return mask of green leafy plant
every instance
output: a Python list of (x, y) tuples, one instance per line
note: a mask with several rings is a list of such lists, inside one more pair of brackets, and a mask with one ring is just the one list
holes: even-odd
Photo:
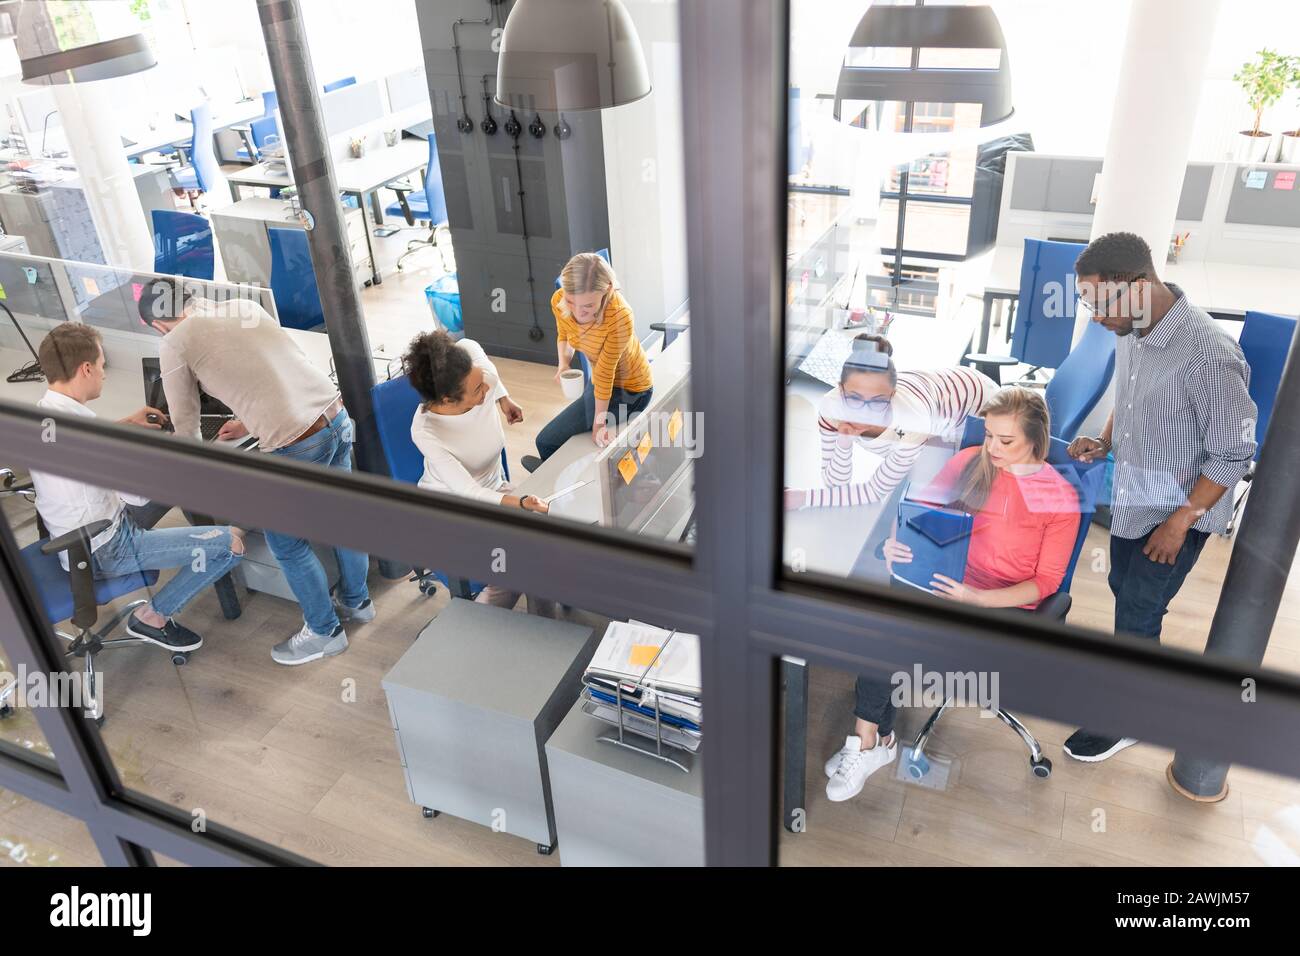
[(1278, 101), (1293, 82), (1300, 69), (1296, 57), (1281, 54), (1266, 48), (1258, 52), (1255, 60), (1246, 62), (1233, 77), (1246, 93), (1249, 105), (1255, 114), (1251, 136), (1259, 136), (1263, 111)]

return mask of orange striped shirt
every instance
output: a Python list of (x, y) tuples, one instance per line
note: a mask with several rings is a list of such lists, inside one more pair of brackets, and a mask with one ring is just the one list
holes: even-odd
[(635, 333), (632, 310), (620, 293), (614, 292), (600, 321), (586, 326), (581, 325), (564, 309), (563, 290), (556, 290), (550, 303), (556, 321), (558, 337), (586, 356), (591, 364), (594, 393), (597, 400), (609, 401), (615, 386), (629, 392), (642, 392), (652, 387), (650, 367)]

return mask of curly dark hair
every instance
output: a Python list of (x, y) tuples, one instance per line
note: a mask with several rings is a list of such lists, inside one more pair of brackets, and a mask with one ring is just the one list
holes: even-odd
[(1150, 247), (1140, 236), (1129, 232), (1113, 232), (1101, 236), (1091, 241), (1076, 260), (1075, 271), (1078, 276), (1098, 275), (1103, 281), (1132, 281), (1139, 278), (1155, 279), (1155, 270)]
[(463, 397), (465, 381), (473, 366), (470, 355), (463, 349), (457, 348), (454, 340), (443, 329), (419, 334), (411, 341), (402, 359), (402, 369), (423, 401), (434, 403), (442, 401), (457, 402)]

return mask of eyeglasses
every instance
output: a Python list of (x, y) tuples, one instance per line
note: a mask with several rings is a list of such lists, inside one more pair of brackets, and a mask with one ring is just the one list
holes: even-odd
[[(1131, 287), (1131, 283), (1146, 278), (1146, 274), (1138, 274), (1123, 283), (1124, 287), (1106, 300), (1101, 308), (1085, 300), (1081, 293), (1076, 293), (1076, 299), (1079, 307), (1091, 317), (1098, 317), (1102, 318), (1113, 317), (1113, 310), (1122, 297), (1128, 293)], [(1112, 283), (1101, 283), (1107, 285)]]
[(867, 398), (863, 398), (855, 394), (845, 392), (841, 386), (841, 393), (845, 406), (854, 409), (868, 409), (873, 412), (880, 413), (888, 410), (892, 403), (892, 397), (878, 396)]

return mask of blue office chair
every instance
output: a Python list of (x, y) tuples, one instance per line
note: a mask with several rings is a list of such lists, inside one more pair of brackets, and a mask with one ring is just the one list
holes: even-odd
[[(96, 629), (99, 607), (155, 584), (159, 572), (150, 570), (100, 579), (94, 578), (90, 556), (90, 540), (112, 524), (106, 518), (52, 539), (40, 540), (22, 549), (20, 555), (44, 612), (56, 636), (68, 644), (64, 654), (70, 659), (81, 657), (83, 663), (85, 712), (99, 723), (104, 723), (104, 709), (95, 662), (96, 655), (107, 648), (144, 642), (130, 637), (107, 639), (135, 608), (148, 603), (147, 597), (127, 602), (115, 610), (109, 619)], [(0, 719), (14, 713), (10, 700), (18, 686), (16, 680), (0, 691)], [(172, 661), (179, 666), (189, 659), (189, 652), (173, 652)], [(57, 624), (69, 620), (76, 629), (75, 635), (58, 629)], [(67, 552), (70, 571), (64, 571), (59, 559), (60, 552)]]
[(310, 254), (306, 232), (301, 229), (276, 227), (268, 227), (271, 261), (270, 283), (282, 326), (304, 330), (316, 329), (324, 324), (323, 311)]
[(236, 159), (246, 162), (257, 162), (259, 153), (269, 134), (276, 132), (275, 113), (278, 108), (278, 97), (275, 91), (264, 91), (262, 95), (263, 103), (263, 115), (246, 126), (236, 126), (230, 128), (239, 133), (245, 145), (236, 151)]
[(437, 233), (439, 228), (446, 228), (448, 220), (445, 192), (441, 176), (435, 135), (431, 132), (428, 137), (429, 154), (424, 176), (422, 189), (414, 190), (408, 182), (396, 181), (386, 184), (386, 188), (392, 189), (397, 194), (397, 202), (388, 206), (385, 211), (388, 215), (401, 215), (409, 226), (414, 226), (417, 219), (429, 223), (430, 235), (424, 240), (413, 240), (407, 243), (407, 248), (397, 261), (396, 268), (401, 271), (403, 261), (410, 255), (423, 248), (437, 245)]
[(210, 105), (205, 102), (191, 111), (191, 121), (193, 128), (193, 136), (188, 165), (171, 171), (174, 188), (184, 189), (187, 193), (206, 192), (222, 179), (213, 141), (213, 128)]
[[(1255, 456), (1257, 462), (1265, 440), (1282, 374), (1296, 333), (1297, 318), (1261, 312), (1248, 311), (1245, 316), (1239, 343), (1250, 370), (1248, 393), (1257, 406), (1255, 434), (1257, 445)], [(1244, 493), (1236, 500), (1227, 533), (1231, 534), (1237, 522), (1237, 517), (1249, 494), (1249, 484)], [(1248, 483), (1254, 480), (1254, 464), (1243, 480)]]
[(210, 222), (203, 217), (186, 212), (155, 209), (151, 211), (155, 249), (154, 272), (207, 280), (213, 280), (215, 255), (213, 233)]
[[(1055, 620), (1064, 620), (1071, 606), (1072, 601), (1069, 591), (1076, 566), (1101, 495), (1105, 472), (1105, 461), (1083, 463), (1072, 458), (1067, 452), (1068, 442), (1052, 437), (1047, 461), (1073, 488), (1079, 500), (1080, 524), (1068, 565), (1058, 591), (1044, 599), (1034, 612)], [(950, 697), (929, 716), (909, 748), (905, 748), (903, 758), (905, 770), (913, 780), (923, 779), (931, 768), (924, 751), (927, 741), (939, 719), (952, 702)], [(1031, 769), (1040, 778), (1050, 777), (1053, 763), (1043, 754), (1040, 743), (1015, 715), (1000, 707), (995, 716), (1019, 735), (1029, 752)], [(962, 443), (963, 448), (982, 443), (984, 438), (984, 424), (982, 418), (967, 418)]]
[[(391, 477), (399, 481), (417, 484), (424, 471), (424, 457), (410, 437), (412, 421), (422, 400), (407, 376), (403, 375), (372, 386), (371, 396), (377, 431)], [(471, 599), (485, 587), (481, 583), (457, 579), (455, 585), (445, 572), (417, 568), (410, 581), (417, 582), (423, 595), (432, 595), (440, 582), (452, 594)], [(509, 480), (508, 461), (504, 447), (501, 453), (501, 461), (504, 477)]]
[(1113, 376), (1115, 363), (1115, 335), (1096, 323), (1090, 322), (1079, 342), (1070, 352), (1047, 384), (1044, 394), (1050, 413), (1054, 437), (1070, 442), (1076, 437), (1084, 421), (1105, 392)]
[(350, 86), (355, 85), (357, 81), (355, 76), (349, 76), (324, 84), (323, 89), (323, 93), (328, 93), (338, 89)]
[(1026, 363), (1032, 367), (1026, 379), (1042, 369), (1058, 369), (1069, 353), (1073, 336), (1076, 298), (1074, 264), (1086, 244), (1031, 239), (1026, 238), (1022, 262), (1019, 299), (1014, 314), (1010, 356), (987, 353), (968, 353), (962, 363), (972, 365), (996, 381), (1001, 382), (1001, 367)]

